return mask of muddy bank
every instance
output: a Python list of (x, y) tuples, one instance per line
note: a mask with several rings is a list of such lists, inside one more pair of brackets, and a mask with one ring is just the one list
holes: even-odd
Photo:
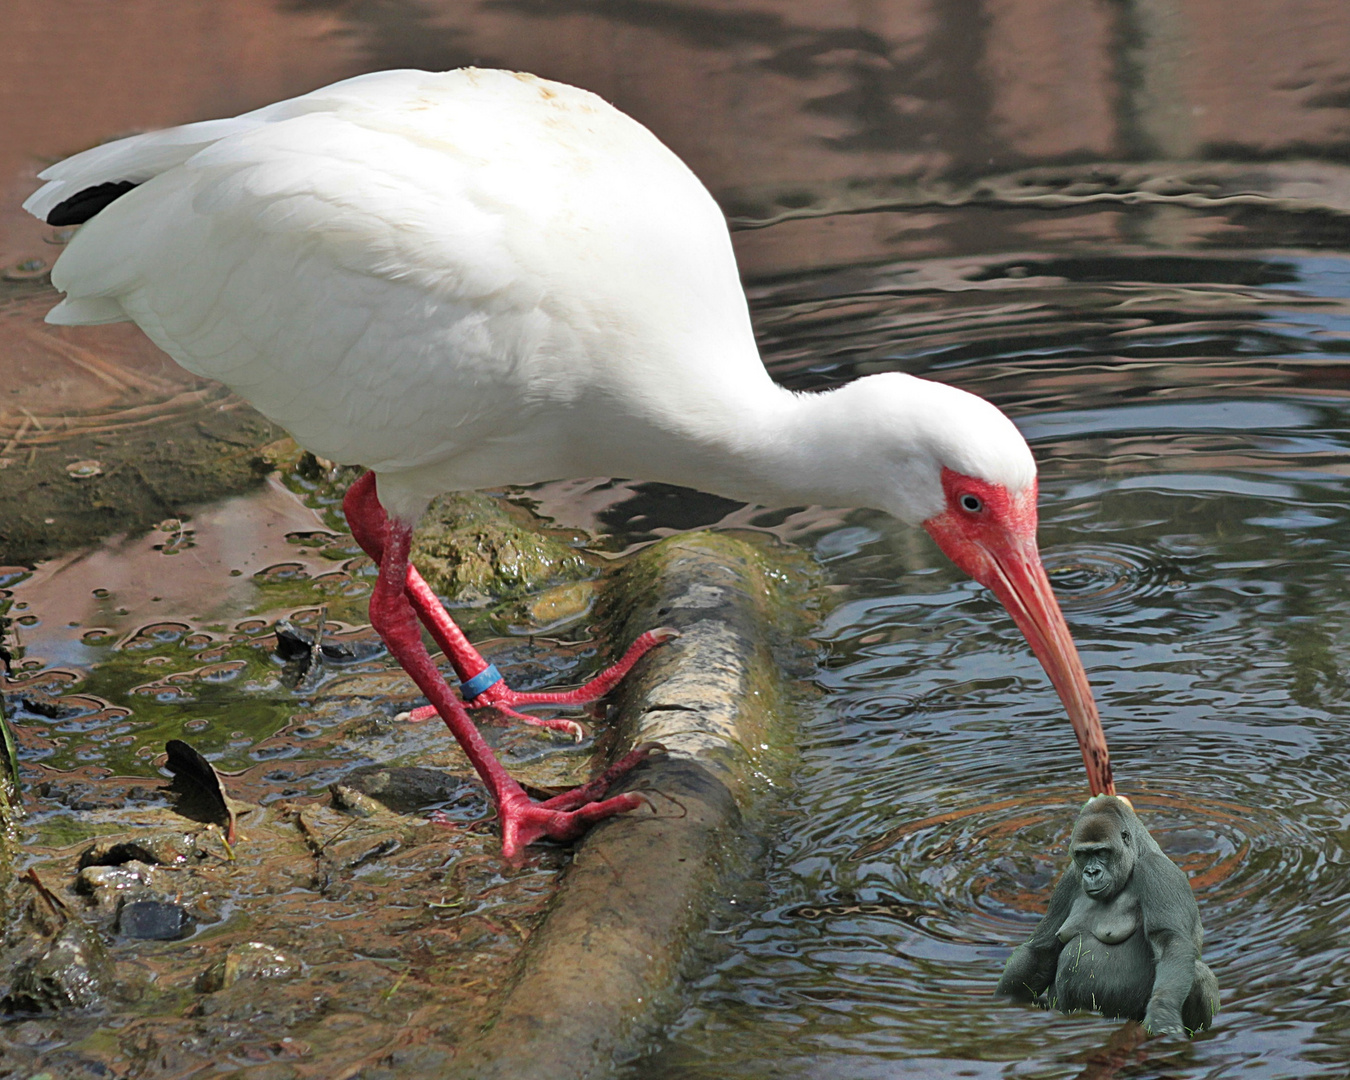
[[(27, 816), (14, 831), (36, 879), (0, 879), (0, 1056), (22, 1069), (169, 1076), (208, 1065), (329, 1077), (358, 1070), (391, 1049), (429, 1040), (431, 1058), (448, 1055), (462, 1024), (472, 1030), (552, 894), (567, 851), (540, 847), (518, 868), (501, 867), (495, 822), (470, 768), (439, 724), (401, 724), (395, 717), (421, 701), (365, 624), (371, 567), (347, 535), (337, 507), (343, 478), (289, 453), (292, 466), (249, 494), (193, 510), (172, 529), (106, 543), (4, 578), (0, 609), (15, 621), (7, 640), (17, 655), (3, 698), (18, 744)], [(581, 606), (551, 638), (492, 636), (497, 619), (531, 630), (530, 611), (542, 607), (556, 625), (555, 576), (566, 590), (593, 585), (556, 576), (548, 558), (534, 558), (497, 594), (489, 584), (455, 613), (517, 686), (570, 681), (604, 659)], [(519, 727), (499, 727), (481, 713), (489, 739), (521, 781), (547, 790), (587, 778), (594, 746)], [(238, 812), (236, 838), (179, 813), (162, 763), (166, 739), (188, 739), (220, 769)], [(574, 552), (518, 510), (489, 498), (467, 519), (488, 563), (534, 536), (533, 554)], [(323, 622), (321, 665), (300, 672), (278, 638), (284, 626), (312, 636)]]
[[(605, 829), (619, 848), (584, 848), (564, 902), (553, 902), (571, 851), (538, 845), (519, 867), (502, 866), (492, 813), (468, 765), (440, 725), (397, 721), (419, 699), (364, 623), (371, 571), (335, 513), (342, 476), (298, 461), (250, 495), (195, 511), (170, 534), (160, 529), (18, 573), (4, 602), (19, 631), (15, 671), (4, 697), (19, 749), (26, 814), (14, 833), (35, 876), (1, 881), (0, 1045), (20, 1070), (172, 1077), (209, 1065), (240, 1077), (439, 1076), (480, 1031), (504, 1030), (531, 984), (522, 952), (544, 924), (544, 958), (573, 938), (569, 925), (608, 915), (634, 924), (605, 937), (631, 944), (637, 931), (663, 939), (652, 968), (609, 954), (605, 960), (659, 1004), (700, 917), (697, 904), (653, 910), (612, 902), (604, 862), (648, 870), (680, 848), (659, 878), (698, 898), (739, 853), (736, 799), (753, 805), (779, 767), (774, 735), (779, 675), (761, 619), (789, 644), (800, 602), (772, 551), (718, 537), (667, 541), (607, 576), (580, 536), (544, 527), (526, 511), (491, 498), (442, 514), (423, 542), (474, 547), (488, 579), (463, 582), (454, 612), (516, 686), (575, 682), (646, 626), (681, 625), (686, 636), (658, 654), (619, 712), (625, 727), (594, 720), (583, 744), (476, 716), (514, 774), (545, 794), (581, 781), (631, 740), (660, 737), (674, 752), (636, 777), (658, 809)], [(188, 739), (220, 770), (238, 820), (232, 843), (223, 828), (184, 816), (162, 764), (165, 739)], [(636, 1043), (660, 1010), (625, 1019), (595, 1036), (601, 1053)], [(311, 638), (323, 627), (316, 668), (301, 672), (284, 642)], [(588, 624), (597, 594), (608, 619), (601, 634)]]
[[(294, 704), (291, 718), (267, 745), (316, 743), (309, 758), (280, 755), (223, 778), (238, 816), (235, 839), (178, 812), (153, 761), (137, 776), (107, 775), (107, 770), (26, 771), (28, 817), (19, 828), (25, 858), (37, 876), (10, 882), (0, 902), (5, 927), (0, 979), (0, 1057), (25, 1074), (173, 1077), (205, 1067), (252, 1078), (265, 1065), (274, 1077), (355, 1075), (394, 1054), (424, 1076), (449, 1058), (455, 1044), (488, 1018), (487, 1006), (548, 902), (567, 854), (562, 848), (538, 848), (517, 868), (502, 867), (492, 812), (465, 762), (438, 726), (399, 724), (392, 717), (417, 702), (401, 673), (342, 673)], [(523, 781), (545, 787), (586, 776), (588, 755), (551, 739), (496, 728), (489, 734)]]
[(254, 489), (282, 460), (268, 449), (286, 434), (221, 387), (183, 371), (129, 323), (72, 330), (47, 325), (41, 319), (59, 298), (46, 277), (55, 249), (32, 261), (38, 269), (16, 281), (13, 267), (0, 274), (0, 564), (29, 564), (119, 533), (141, 533), (163, 520), (183, 517), (190, 507)]

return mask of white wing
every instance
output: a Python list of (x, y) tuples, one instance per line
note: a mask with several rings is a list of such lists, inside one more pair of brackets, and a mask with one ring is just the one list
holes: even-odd
[(651, 477), (663, 471), (641, 456), (643, 425), (693, 424), (708, 402), (767, 380), (754, 345), (725, 225), (712, 199), (682, 163), (642, 127), (587, 92), (509, 73), (470, 71), (444, 73), (394, 72), (362, 77), (245, 116), (141, 136), (86, 152), (47, 171), (51, 182), (29, 201), (37, 213), (92, 184), (150, 176), (84, 224), (53, 270), (53, 283), (69, 294), (52, 319), (101, 321), (122, 311), (188, 370), (224, 381), (321, 456), (387, 471), (436, 469), (438, 487), (463, 487), (618, 471)]
[(129, 137), (79, 153), (50, 167), (38, 175), (48, 182), (25, 201), (22, 208), (44, 220), (59, 203), (86, 188), (114, 180), (142, 183), (187, 160), (198, 151), (226, 137), (270, 123), (313, 112), (332, 111), (359, 103), (371, 108), (383, 101), (393, 103), (406, 94), (406, 88), (427, 74), (419, 71), (391, 71), (357, 76), (295, 99), (289, 99), (236, 117), (201, 122)]

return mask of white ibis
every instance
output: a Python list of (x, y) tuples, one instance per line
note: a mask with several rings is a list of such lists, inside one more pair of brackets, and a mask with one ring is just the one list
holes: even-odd
[(421, 643), (420, 616), (457, 670), (465, 702), (514, 713), (519, 704), (583, 701), (603, 693), (667, 631), (646, 633), (611, 671), (571, 694), (516, 694), (472, 647), (408, 561), (413, 527), (430, 500), (441, 492), (607, 474), (662, 481), (766, 505), (872, 506), (926, 529), (956, 565), (998, 594), (1045, 668), (1074, 725), (1094, 793), (1113, 791), (1107, 748), (1088, 682), (1037, 554), (1037, 470), (1027, 444), (999, 409), (964, 391), (897, 373), (873, 375), (827, 393), (794, 394), (771, 381), (758, 354), (727, 228), (715, 201), (685, 165), (645, 128), (591, 93), (517, 72), (467, 69), (435, 74), (412, 70), (367, 74), (250, 113), (131, 137), (88, 150), (49, 168), (25, 208), (52, 225), (81, 225), (51, 274), (65, 298), (46, 318), (64, 326), (131, 320), (187, 370), (224, 382), (320, 457), (369, 468), (344, 503), (355, 536), (380, 567), (370, 606), (372, 624), (460, 742), (496, 801), (507, 858), (538, 838), (573, 839), (592, 822), (639, 806), (637, 795), (603, 798), (608, 784), (645, 755), (638, 749), (595, 782), (535, 804), (500, 766)]

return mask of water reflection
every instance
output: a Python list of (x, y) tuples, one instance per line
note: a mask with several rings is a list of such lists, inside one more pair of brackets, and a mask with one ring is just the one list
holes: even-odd
[[(1350, 765), (1345, 657), (1350, 641), (1350, 463), (1344, 383), (1337, 378), (1350, 317), (1343, 290), (1348, 261), (1292, 255), (1195, 260), (1118, 254), (1099, 260), (1053, 258), (894, 265), (778, 280), (755, 291), (769, 363), (794, 386), (823, 386), (884, 368), (934, 374), (992, 397), (1014, 414), (1042, 460), (1042, 548), (1101, 703), (1120, 783), (1159, 842), (1191, 874), (1225, 1004), (1214, 1031), (1182, 1051), (1145, 1045), (1112, 1052), (1120, 1075), (1315, 1075), (1350, 1052), (1343, 1024), (1350, 914), (1350, 804), (1341, 781)], [(1075, 1076), (1120, 1026), (1107, 1020), (1055, 1016), (992, 1003), (991, 992), (1007, 950), (1030, 931), (1058, 873), (1083, 786), (1074, 740), (1036, 663), (991, 596), (956, 573), (931, 546), (881, 515), (861, 512), (805, 529), (843, 590), (823, 632), (831, 657), (818, 677), (828, 696), (806, 732), (798, 793), (775, 849), (763, 897), (749, 915), (729, 916), (693, 1003), (642, 1075), (676, 1077), (988, 1075)]]

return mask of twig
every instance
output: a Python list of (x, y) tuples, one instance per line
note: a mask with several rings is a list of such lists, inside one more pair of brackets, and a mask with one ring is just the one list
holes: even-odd
[(34, 421), (25, 408), (25, 418), (15, 433), (0, 450), (0, 457), (7, 456), (12, 450), (16, 448)]
[(69, 918), (69, 910), (66, 904), (46, 887), (39, 877), (35, 868), (30, 867), (23, 876), (34, 888), (51, 910), (53, 914), (65, 920)]

